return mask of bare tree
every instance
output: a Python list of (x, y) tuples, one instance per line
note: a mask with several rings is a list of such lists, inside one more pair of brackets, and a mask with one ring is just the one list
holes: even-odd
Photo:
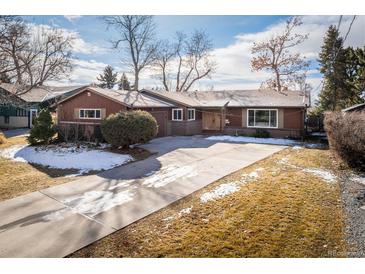
[(25, 58), (24, 54), (27, 52), (27, 48), (29, 44), (29, 33), (26, 24), (21, 20), (17, 18), (13, 17), (2, 17), (0, 22), (1, 24), (0, 50), (1, 74), (6, 74), (11, 79), (16, 78), (16, 82), (22, 82), (23, 75), (25, 70)]
[(42, 86), (46, 81), (53, 80), (58, 80), (67, 76), (68, 76), (72, 69), (72, 54), (71, 50), (73, 37), (64, 35), (65, 34), (56, 29), (50, 29), (48, 30), (41, 30), (36, 36), (32, 38), (30, 45), (31, 52), (26, 57), (27, 62), (25, 62), (27, 71), (27, 75), (29, 78), (27, 84), (31, 86)]
[(134, 90), (138, 90), (139, 86), (139, 76), (141, 71), (148, 66), (151, 65), (154, 59), (156, 48), (156, 43), (154, 42), (155, 32), (155, 25), (151, 16), (124, 15), (126, 16), (106, 16), (105, 21), (108, 25), (115, 28), (120, 36), (113, 43), (114, 48), (119, 48), (122, 44), (126, 44), (130, 53), (128, 62), (134, 70)]
[(157, 68), (159, 76), (166, 91), (170, 89), (169, 77), (170, 73), (169, 67), (170, 61), (172, 61), (176, 56), (177, 52), (177, 48), (173, 45), (167, 40), (163, 40), (158, 43), (155, 54), (155, 61), (154, 63)]
[[(212, 59), (210, 53), (212, 49), (212, 45), (211, 41), (206, 33), (202, 31), (195, 31), (190, 38), (179, 31), (176, 36), (176, 41), (172, 47), (170, 43), (163, 43), (156, 57), (156, 62), (160, 70), (161, 78), (165, 89), (169, 90), (167, 82), (175, 80), (175, 91), (180, 92), (188, 91), (197, 81), (206, 77), (210, 77), (215, 70), (216, 63)], [(167, 73), (167, 69), (170, 63), (174, 63), (174, 67), (176, 67), (175, 78), (173, 77), (173, 73)], [(165, 47), (170, 47), (170, 50), (166, 50)]]
[(308, 34), (298, 34), (293, 31), (302, 24), (301, 18), (295, 16), (288, 19), (282, 33), (275, 36), (265, 42), (255, 43), (252, 48), (252, 52), (255, 56), (251, 59), (251, 64), (253, 71), (258, 71), (265, 70), (273, 73), (273, 78), (267, 80), (265, 85), (280, 92), (284, 89), (291, 85), (308, 66), (308, 62), (302, 57), (300, 53), (292, 53), (292, 48), (302, 43), (308, 38)]
[(29, 26), (19, 18), (8, 22), (0, 21), (1, 25), (0, 50), (0, 59), (1, 65), (0, 74), (6, 74), (12, 83), (16, 84), (17, 88), (16, 94), (20, 95), (29, 91), (33, 88), (43, 85), (46, 81), (53, 80), (58, 80), (68, 75), (72, 71), (71, 52), (73, 37), (66, 35), (59, 30), (48, 28), (42, 28), (31, 31)]

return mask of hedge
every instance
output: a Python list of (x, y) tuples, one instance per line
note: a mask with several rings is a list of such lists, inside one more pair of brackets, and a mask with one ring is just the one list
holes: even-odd
[(152, 139), (157, 133), (157, 123), (154, 117), (149, 113), (145, 111), (136, 110), (138, 111), (133, 111), (121, 112), (114, 114), (112, 114), (102, 121), (101, 126), (101, 131), (104, 139), (114, 147), (127, 147), (130, 145), (138, 143), (145, 143)]
[(335, 150), (340, 157), (347, 161), (350, 166), (364, 169), (365, 165), (365, 113), (357, 112), (352, 113), (330, 112), (325, 114), (324, 124), (328, 137), (330, 148)]

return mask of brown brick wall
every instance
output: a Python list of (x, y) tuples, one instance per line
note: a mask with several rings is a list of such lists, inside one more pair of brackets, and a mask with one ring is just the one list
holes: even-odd
[(229, 121), (229, 126), (241, 127), (242, 125), (242, 108), (238, 108), (238, 107), (236, 108), (227, 108), (226, 113), (226, 119), (230, 120)]
[(285, 108), (284, 111), (284, 129), (303, 129), (304, 125), (304, 110), (299, 108)]
[(61, 121), (84, 122), (96, 122), (96, 123), (100, 122), (100, 119), (78, 119), (75, 115), (75, 109), (88, 108), (105, 109), (105, 117), (106, 117), (113, 113), (128, 109), (123, 105), (95, 93), (86, 90), (79, 94), (60, 104), (57, 109), (58, 116), (58, 120)]

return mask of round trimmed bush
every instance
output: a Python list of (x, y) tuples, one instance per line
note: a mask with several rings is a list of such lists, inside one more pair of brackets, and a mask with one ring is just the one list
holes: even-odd
[(106, 141), (114, 147), (127, 147), (130, 145), (138, 143), (145, 143), (152, 139), (157, 133), (157, 123), (154, 117), (149, 113), (145, 111), (138, 110), (136, 111), (129, 111), (112, 114), (102, 121), (101, 126), (101, 131), (103, 136)]

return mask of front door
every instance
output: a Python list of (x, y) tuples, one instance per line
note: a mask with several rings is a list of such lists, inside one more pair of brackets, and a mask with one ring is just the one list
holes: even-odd
[(30, 127), (32, 128), (34, 124), (34, 120), (37, 116), (38, 110), (36, 109), (30, 109)]
[(203, 130), (213, 130), (217, 131), (221, 130), (221, 114), (218, 112), (211, 112), (207, 111), (202, 113), (202, 120)]

